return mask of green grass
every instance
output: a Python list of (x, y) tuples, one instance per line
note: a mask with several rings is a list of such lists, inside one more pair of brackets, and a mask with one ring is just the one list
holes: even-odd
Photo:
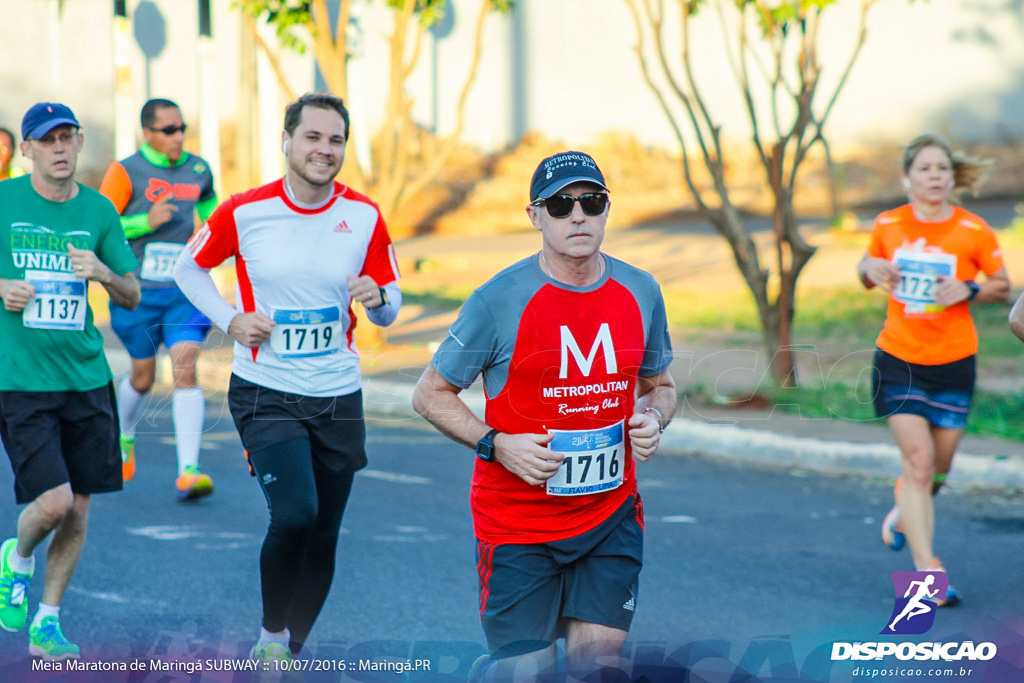
[[(798, 297), (793, 342), (832, 352), (837, 357), (851, 354), (846, 375), (860, 376), (857, 384), (828, 380), (826, 387), (822, 378), (806, 378), (804, 386), (791, 389), (767, 389), (766, 396), (778, 410), (811, 418), (828, 418), (876, 422), (871, 402), (869, 374), (862, 372), (866, 351), (874, 348), (875, 340), (884, 322), (887, 300), (883, 293), (852, 287), (810, 292), (803, 289)], [(744, 291), (713, 293), (666, 289), (664, 293), (671, 328), (686, 337), (695, 338), (713, 334), (717, 343), (743, 348), (761, 344), (761, 327), (751, 295)], [(1024, 394), (1009, 395), (977, 391), (967, 433), (1016, 440), (1024, 440)], [(1015, 367), (1024, 347), (1010, 331), (1007, 322), (1007, 306), (979, 305), (972, 311), (979, 335), (979, 369)], [(417, 292), (403, 292), (404, 301), (434, 308), (457, 309), (471, 291), (454, 288), (436, 288)], [(696, 400), (713, 401), (699, 386), (690, 391)]]
[(465, 292), (452, 288), (438, 288), (411, 292), (403, 288), (402, 295), (403, 304), (411, 304), (420, 305), (427, 308), (447, 310), (454, 310), (461, 307), (472, 291), (468, 288)]
[[(815, 292), (798, 298), (793, 342), (804, 344), (837, 358), (847, 356), (845, 361), (837, 362), (828, 378), (806, 376), (801, 387), (789, 389), (762, 386), (765, 396), (778, 410), (811, 418), (829, 418), (876, 422), (871, 401), (870, 375), (862, 370), (884, 321), (887, 300), (883, 294), (850, 288)], [(670, 324), (695, 339), (716, 330), (719, 342), (740, 347), (751, 345), (750, 332), (756, 332), (760, 344), (760, 327), (751, 297), (736, 293), (713, 296), (666, 292), (666, 305), (676, 314)], [(1010, 332), (1007, 321), (1008, 306), (978, 305), (972, 311), (979, 336), (978, 370), (998, 372), (1005, 367), (1015, 368), (1024, 350), (1024, 345)], [(1024, 440), (1024, 394), (1000, 394), (976, 391), (967, 433), (1013, 440)], [(698, 388), (694, 390), (696, 400), (713, 400)], [(849, 383), (831, 380), (833, 376), (857, 378)]]
[[(853, 387), (841, 384), (836, 384), (826, 388), (801, 388), (780, 390), (769, 397), (775, 407), (783, 412), (800, 415), (809, 419), (828, 418), (881, 423), (883, 421), (874, 417), (869, 387)], [(1024, 412), (1024, 394), (998, 394), (976, 391), (966, 433), (1018, 441), (1024, 439), (1024, 422), (1020, 417)]]

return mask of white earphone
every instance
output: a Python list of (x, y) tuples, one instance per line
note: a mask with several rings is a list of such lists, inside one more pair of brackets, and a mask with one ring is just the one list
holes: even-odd
[(910, 182), (907, 178), (903, 178), (902, 182), (905, 189), (908, 190), (910, 189)]
[(282, 152), (285, 154), (289, 153), (288, 152), (289, 141), (287, 139), (282, 142)]

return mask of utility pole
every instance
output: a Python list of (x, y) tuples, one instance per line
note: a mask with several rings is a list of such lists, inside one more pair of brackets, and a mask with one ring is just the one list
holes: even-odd
[(132, 70), (131, 65), (132, 43), (132, 29), (127, 10), (127, 0), (114, 0), (113, 10), (114, 112), (114, 159), (121, 159), (131, 155), (135, 150), (135, 114), (132, 102)]
[(215, 188), (219, 196), (223, 196), (222, 183), (222, 159), (221, 152), (219, 99), (216, 94), (217, 83), (216, 62), (214, 53), (213, 32), (210, 0), (198, 0), (198, 72), (197, 76), (198, 94), (198, 108), (200, 139), (200, 154), (210, 165), (214, 176)]

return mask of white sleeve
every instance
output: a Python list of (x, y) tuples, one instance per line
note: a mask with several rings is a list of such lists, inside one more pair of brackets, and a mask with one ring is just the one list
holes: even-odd
[(210, 319), (215, 325), (226, 333), (231, 322), (239, 312), (221, 296), (209, 271), (198, 265), (188, 248), (182, 250), (175, 267), (174, 276), (177, 285), (194, 306)]
[(392, 324), (396, 319), (402, 304), (402, 298), (401, 291), (397, 283), (393, 281), (383, 287), (387, 294), (388, 302), (382, 306), (372, 309), (365, 309), (369, 321), (378, 326), (384, 327)]

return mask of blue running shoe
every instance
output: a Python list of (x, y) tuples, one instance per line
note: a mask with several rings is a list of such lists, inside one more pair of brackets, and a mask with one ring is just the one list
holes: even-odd
[(61, 661), (69, 659), (78, 659), (80, 655), (80, 650), (79, 646), (68, 641), (62, 632), (58, 617), (54, 616), (47, 616), (42, 619), (38, 627), (32, 626), (29, 631), (30, 644), (29, 651), (32, 656), (40, 657), (45, 660), (56, 661)]
[[(945, 598), (937, 601), (937, 607), (952, 606), (958, 604), (961, 599), (959, 592), (950, 584), (947, 589)], [(934, 557), (928, 571), (940, 571), (946, 574), (946, 571), (942, 565), (939, 557)]]
[(477, 658), (471, 665), (468, 672), (467, 679), (467, 683), (481, 683), (486, 680), (488, 670), (496, 664), (497, 660), (491, 658), (489, 654), (484, 654)]
[(883, 521), (881, 533), (883, 544), (894, 551), (902, 550), (906, 544), (906, 538), (899, 521), (899, 510), (898, 506), (894, 506), (886, 516)]

